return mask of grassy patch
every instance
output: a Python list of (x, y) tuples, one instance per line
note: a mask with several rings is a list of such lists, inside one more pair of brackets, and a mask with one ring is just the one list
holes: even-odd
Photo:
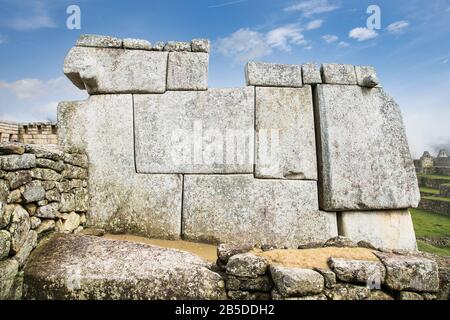
[(450, 176), (433, 175), (420, 174), (416, 175), (419, 177), (423, 177), (434, 180), (449, 180), (450, 182)]
[(426, 252), (438, 255), (445, 256), (450, 256), (450, 247), (438, 248), (440, 247), (435, 247), (422, 241), (418, 240), (417, 242), (418, 246), (418, 249), (423, 252)]
[(430, 188), (426, 187), (421, 187), (420, 190), (423, 193), (438, 195), (440, 194), (440, 191), (437, 189)]
[(450, 237), (450, 217), (442, 215), (419, 209), (412, 209), (410, 210), (412, 217), (414, 226), (417, 237), (437, 237), (435, 238), (444, 237)]
[(426, 196), (421, 198), (429, 200), (435, 200), (447, 202), (450, 202), (450, 198), (441, 197), (433, 196)]

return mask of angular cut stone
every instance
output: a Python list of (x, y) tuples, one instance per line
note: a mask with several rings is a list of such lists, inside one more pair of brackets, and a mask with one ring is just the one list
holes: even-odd
[(343, 282), (358, 283), (367, 284), (372, 283), (383, 284), (385, 279), (386, 271), (382, 263), (370, 261), (352, 260), (336, 258), (331, 257), (328, 262), (330, 267), (334, 272), (339, 280)]
[(79, 37), (79, 38), (76, 44), (77, 46), (84, 47), (91, 47), (112, 48), (122, 48), (122, 40), (120, 39), (108, 36), (98, 35), (92, 35), (84, 34)]
[(164, 51), (175, 52), (190, 52), (191, 50), (191, 43), (189, 42), (169, 41), (164, 47)]
[(303, 65), (302, 66), (303, 84), (318, 84), (322, 83), (320, 67), (315, 63), (308, 63)]
[(60, 105), (58, 114), (60, 127), (59, 135), (60, 143), (78, 148), (88, 155), (90, 164), (89, 179), (90, 207), (88, 225), (93, 226), (117, 233), (130, 233), (147, 237), (177, 239), (180, 235), (182, 179), (179, 175), (145, 175), (136, 173), (134, 153), (133, 106), (133, 100), (131, 95), (99, 95), (90, 97), (85, 103), (64, 104)]
[(30, 219), (28, 213), (19, 205), (15, 205), (12, 214), (11, 222), (8, 229), (11, 236), (11, 252), (15, 254), (20, 250), (26, 240), (31, 227)]
[(238, 277), (256, 278), (259, 276), (265, 275), (268, 267), (269, 262), (266, 258), (254, 255), (249, 253), (233, 255), (229, 260), (226, 266), (226, 273)]
[(254, 179), (253, 175), (229, 175), (225, 176), (215, 175), (193, 176), (187, 175), (184, 184), (183, 233), (185, 238), (196, 241), (235, 243), (245, 243), (254, 245), (271, 244), (281, 247), (287, 246), (295, 249), (300, 245), (312, 242), (324, 242), (337, 234), (336, 214), (332, 213), (320, 212), (317, 207), (317, 184), (311, 181), (263, 180)]
[[(223, 299), (225, 295), (223, 280), (220, 275), (210, 270), (210, 264), (197, 256), (182, 251), (122, 241), (107, 240), (95, 237), (76, 235), (55, 235), (50, 241), (40, 246), (34, 251), (25, 267), (24, 288), (24, 295), (25, 299), (75, 300), (79, 299), (98, 300), (169, 300), (173, 299), (182, 300), (205, 300)], [(43, 286), (49, 290), (42, 290)]]
[(302, 88), (256, 88), (256, 128), (257, 132), (256, 143), (256, 152), (257, 156), (255, 170), (255, 177), (260, 178), (289, 179), (296, 180), (317, 180), (317, 163), (312, 96), (311, 86), (306, 86)]
[(276, 288), (281, 295), (285, 297), (314, 295), (322, 292), (324, 288), (324, 279), (322, 275), (312, 270), (295, 268), (289, 268), (278, 266), (270, 266), (270, 272)]
[(125, 49), (144, 50), (151, 50), (152, 46), (150, 42), (146, 40), (138, 39), (133, 39), (127, 38), (123, 40), (123, 46)]
[(202, 52), (209, 53), (210, 51), (210, 41), (206, 39), (193, 39), (191, 42), (191, 48), (193, 52)]
[(209, 54), (205, 53), (175, 52), (169, 52), (167, 83), (167, 90), (208, 90), (208, 76)]
[(252, 88), (240, 89), (213, 89), (203, 92), (168, 92), (162, 95), (134, 95), (136, 151), (136, 167), (138, 173), (253, 173), (254, 151), (254, 92)]
[(345, 212), (339, 213), (338, 218), (339, 226), (342, 234), (347, 237), (357, 242), (364, 240), (368, 241), (377, 248), (412, 250), (417, 250), (417, 244), (412, 219), (408, 210), (398, 210), (396, 211), (353, 212)]
[(335, 64), (323, 64), (321, 68), (322, 77), (323, 83), (328, 84), (356, 85), (357, 83), (355, 68), (353, 65)]
[(418, 292), (437, 292), (439, 289), (439, 280), (438, 267), (435, 261), (429, 259), (410, 256), (405, 256), (376, 252), (377, 257), (379, 258), (386, 268), (387, 273), (386, 276), (385, 285), (389, 288), (395, 291), (405, 291), (403, 290)]
[(322, 170), (319, 180), (321, 187), (320, 201), (322, 209), (330, 211), (375, 210), (417, 207), (420, 197), (414, 165), (411, 156), (399, 107), (380, 87), (369, 90), (356, 86), (318, 85), (315, 93), (316, 103), (316, 119), (319, 132), (319, 166)]
[(32, 181), (25, 185), (25, 190), (23, 193), (23, 197), (26, 203), (37, 202), (41, 200), (45, 199), (45, 190), (42, 186), (40, 181)]
[(35, 155), (29, 154), (25, 154), (21, 155), (12, 155), (2, 156), (1, 161), (1, 165), (3, 170), (10, 171), (29, 169), (36, 167), (36, 159)]
[(86, 89), (89, 94), (124, 93), (165, 93), (166, 87), (167, 57), (168, 53), (139, 50), (122, 50), (102, 48), (90, 48), (76, 47), (71, 49), (66, 58), (64, 64), (64, 73), (77, 87), (83, 90)]
[(303, 86), (302, 77), (302, 69), (301, 65), (288, 65), (267, 63), (250, 61), (246, 66), (246, 81), (248, 86), (284, 87), (298, 88)]

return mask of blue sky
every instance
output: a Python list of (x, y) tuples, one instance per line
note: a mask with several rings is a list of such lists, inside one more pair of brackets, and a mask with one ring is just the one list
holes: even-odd
[[(441, 145), (450, 145), (450, 0), (398, 0), (394, 1), (376, 0), (169, 0), (162, 1), (126, 0), (94, 0), (86, 1), (46, 0), (0, 0), (0, 120), (27, 121), (54, 119), (57, 101), (85, 99), (88, 95), (72, 86), (62, 73), (63, 58), (81, 33), (90, 33), (141, 38), (152, 41), (187, 40), (194, 38), (209, 38), (212, 42), (210, 69), (210, 87), (231, 87), (244, 85), (244, 63), (250, 59), (281, 63), (334, 62), (376, 66), (384, 88), (401, 104), (413, 155), (418, 156), (425, 148), (433, 151)], [(66, 25), (66, 8), (73, 4), (81, 7), (81, 30), (67, 30)], [(381, 30), (367, 30), (366, 20), (369, 16), (366, 11), (369, 5), (378, 5), (381, 10)]]

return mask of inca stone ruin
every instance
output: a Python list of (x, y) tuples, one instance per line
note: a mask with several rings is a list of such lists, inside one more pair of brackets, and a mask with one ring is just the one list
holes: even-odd
[[(148, 41), (84, 35), (66, 55), (63, 73), (78, 87), (91, 95), (86, 101), (61, 102), (58, 108), (58, 147), (46, 149), (10, 144), (0, 148), (2, 176), (5, 182), (1, 218), (5, 238), (0, 269), (6, 270), (1, 281), (2, 298), (53, 299), (261, 299), (335, 300), (447, 299), (449, 290), (448, 280), (436, 262), (419, 254), (409, 209), (418, 207), (420, 197), (415, 168), (410, 153), (399, 106), (383, 89), (373, 67), (333, 64), (284, 65), (251, 61), (245, 68), (246, 86), (239, 88), (208, 88), (209, 40), (150, 44)], [(98, 238), (105, 233), (124, 234), (156, 239), (181, 240), (218, 245), (218, 262), (213, 265), (192, 254), (175, 250)], [(346, 259), (338, 255), (318, 267), (289, 268), (271, 263), (272, 249), (314, 249), (335, 251), (352, 248), (359, 260)], [(44, 240), (25, 262), (41, 235)], [(49, 238), (43, 236), (55, 231), (59, 233)], [(378, 286), (363, 286), (374, 280)]]

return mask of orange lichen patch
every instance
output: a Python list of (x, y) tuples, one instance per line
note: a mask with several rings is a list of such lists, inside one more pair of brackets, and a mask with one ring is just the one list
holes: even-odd
[(328, 248), (306, 249), (291, 249), (275, 250), (264, 252), (260, 250), (254, 250), (253, 253), (260, 256), (267, 258), (272, 264), (281, 265), (288, 267), (311, 269), (316, 268), (329, 269), (327, 262), (330, 257), (351, 259), (355, 260), (378, 261), (378, 258), (373, 254), (373, 250), (362, 248), (346, 248), (326, 247)]
[(149, 238), (142, 237), (130, 235), (118, 235), (106, 234), (104, 238), (112, 240), (117, 240), (128, 241), (145, 244), (157, 246), (165, 248), (169, 248), (176, 249), (192, 253), (199, 256), (204, 259), (210, 262), (216, 262), (217, 258), (217, 247), (213, 245), (204, 244), (179, 240), (174, 241), (170, 240), (149, 239)]

